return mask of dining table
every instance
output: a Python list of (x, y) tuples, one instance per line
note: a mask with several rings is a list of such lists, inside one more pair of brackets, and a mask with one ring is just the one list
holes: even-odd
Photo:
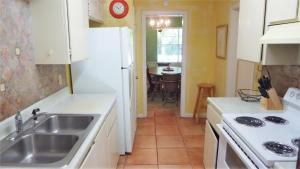
[(169, 67), (165, 66), (155, 66), (157, 67), (153, 67), (149, 68), (149, 73), (156, 76), (162, 76), (164, 74), (181, 74), (181, 67), (179, 67), (171, 66), (170, 69), (166, 69)]

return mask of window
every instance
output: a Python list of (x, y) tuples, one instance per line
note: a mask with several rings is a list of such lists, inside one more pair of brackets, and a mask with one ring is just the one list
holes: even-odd
[(182, 28), (166, 28), (161, 31), (157, 31), (157, 62), (181, 62), (182, 60)]

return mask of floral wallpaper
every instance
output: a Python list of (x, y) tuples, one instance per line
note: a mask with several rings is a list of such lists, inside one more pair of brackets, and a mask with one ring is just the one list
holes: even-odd
[(293, 66), (263, 66), (263, 73), (266, 74), (267, 70), (269, 70), (272, 80), (272, 84), (275, 89), (280, 96), (284, 96), (284, 95), (289, 87), (293, 87), (300, 88), (300, 65), (296, 66), (297, 65)]
[(34, 49), (32, 41), (31, 22), (31, 18), (29, 6), (30, 1), (22, 0), (1, 0), (0, 3), (0, 84), (5, 84), (5, 91), (0, 92), (0, 121), (16, 113), (16, 111), (21, 110), (43, 98), (53, 93), (66, 86), (66, 82), (65, 69), (64, 65), (35, 65), (34, 60)]

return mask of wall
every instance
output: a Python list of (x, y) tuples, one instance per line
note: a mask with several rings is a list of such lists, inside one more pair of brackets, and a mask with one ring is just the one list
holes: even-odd
[[(215, 76), (216, 82), (215, 80), (216, 90), (216, 96), (222, 97), (225, 96), (226, 92), (226, 85), (227, 73), (226, 75), (227, 67), (227, 59), (216, 58), (215, 61)], [(227, 25), (229, 24), (229, 20), (230, 10), (231, 6), (239, 2), (236, 0), (234, 1), (216, 1), (214, 7), (216, 17), (215, 18), (215, 27), (219, 26), (220, 25)], [(216, 43), (215, 46), (216, 48)]]
[(272, 80), (272, 84), (275, 89), (280, 96), (284, 96), (284, 95), (289, 87), (293, 87), (300, 88), (300, 67), (299, 65), (297, 66), (263, 66), (262, 68), (262, 72), (263, 74), (267, 74), (266, 71), (268, 69), (270, 73)]
[(138, 112), (143, 114), (143, 99), (144, 95), (143, 88), (143, 77), (143, 67), (142, 36), (142, 24), (141, 26), (142, 10), (149, 10), (163, 11), (174, 10), (183, 10), (187, 12), (188, 25), (187, 26), (187, 56), (186, 61), (187, 66), (186, 77), (187, 77), (186, 84), (186, 101), (185, 99), (186, 107), (185, 112), (192, 113), (194, 107), (197, 90), (196, 84), (201, 82), (214, 83), (215, 79), (215, 41), (215, 20), (214, 1), (209, 1), (179, 0), (170, 1), (168, 6), (163, 6), (163, 1), (153, 0), (135, 0), (136, 18), (136, 23), (137, 45), (136, 52), (138, 76), (140, 77), (138, 81)]
[[(146, 52), (147, 62), (156, 62), (157, 58), (157, 31), (149, 26), (149, 24), (148, 24), (146, 28)], [(149, 23), (150, 20), (150, 18), (146, 18), (146, 22)]]
[[(29, 4), (22, 0), (1, 0), (0, 3), (0, 77), (0, 83), (4, 83), (6, 87), (5, 92), (0, 92), (0, 121), (10, 116), (15, 114), (16, 111), (21, 110), (28, 106), (66, 86), (65, 73), (65, 66), (63, 65), (58, 66), (44, 65), (38, 66), (34, 64), (34, 58), (33, 54), (34, 50), (32, 43), (31, 22), (31, 18), (29, 8)], [(20, 48), (21, 53), (17, 56), (15, 53), (15, 48)], [(62, 75), (62, 83), (59, 85), (58, 75)]]

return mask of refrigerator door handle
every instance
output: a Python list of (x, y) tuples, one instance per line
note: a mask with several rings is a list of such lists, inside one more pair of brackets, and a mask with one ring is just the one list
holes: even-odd
[(127, 67), (121, 67), (122, 70), (127, 69), (129, 68)]

